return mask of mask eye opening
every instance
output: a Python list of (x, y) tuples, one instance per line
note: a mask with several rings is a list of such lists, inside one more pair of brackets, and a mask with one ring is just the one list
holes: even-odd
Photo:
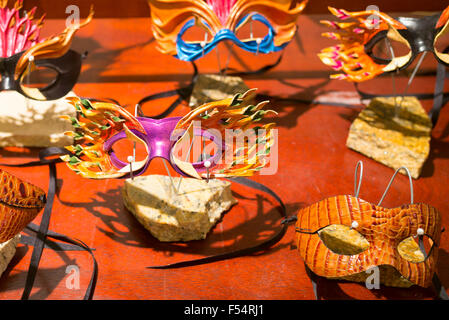
[(199, 43), (205, 46), (207, 44), (213, 40), (213, 36), (210, 30), (208, 25), (202, 18), (198, 18), (198, 20), (192, 19), (185, 24), (180, 32), (180, 37), (185, 43), (190, 44), (195, 43)]
[(376, 63), (380, 65), (387, 65), (395, 61), (398, 69), (400, 68), (404, 68), (411, 59), (412, 53), (407, 40), (402, 36), (398, 30), (390, 31), (383, 30), (374, 36), (365, 46), (365, 53)]
[(431, 256), (435, 246), (435, 243), (429, 235), (425, 234), (423, 235), (409, 236), (400, 242), (397, 249), (401, 257), (406, 260), (413, 263), (420, 263), (424, 262)]
[[(104, 150), (109, 157), (115, 159), (111, 162), (117, 167), (120, 168), (121, 166), (125, 166), (129, 164), (131, 155), (132, 155), (132, 162), (136, 164), (133, 166), (133, 170), (141, 165), (147, 161), (148, 156), (150, 152), (150, 146), (146, 144), (141, 133), (131, 129), (131, 132), (135, 134), (139, 138), (143, 140), (138, 142), (127, 137), (126, 135), (122, 138), (120, 138), (116, 141), (106, 150)], [(100, 125), (107, 126), (109, 125), (107, 121), (105, 121), (98, 124)], [(90, 125), (93, 130), (99, 125), (94, 125)], [(91, 146), (89, 142), (86, 142), (86, 147)]]
[(334, 253), (341, 255), (348, 255), (350, 256), (359, 254), (367, 250), (370, 245), (366, 238), (356, 230), (350, 226), (334, 224), (335, 225), (330, 225), (321, 229), (317, 232), (321, 240), (326, 247)]
[[(174, 142), (171, 148), (170, 154), (172, 159), (175, 158), (181, 161), (190, 163), (193, 165), (199, 165), (205, 162), (205, 161), (220, 158), (221, 154), (224, 150), (220, 149), (219, 144), (221, 141), (220, 136), (217, 136), (218, 132), (214, 132), (210, 129), (211, 134), (209, 136), (208, 131), (200, 129), (202, 132), (195, 132), (192, 138), (188, 135), (184, 137), (184, 133), (176, 133), (173, 138)], [(184, 142), (179, 140), (184, 139)]]
[(24, 94), (28, 97), (32, 99), (39, 100), (47, 100), (45, 93), (46, 91), (50, 90), (58, 84), (61, 76), (60, 72), (55, 68), (51, 66), (47, 65), (34, 65), (33, 69), (29, 68), (32, 66), (28, 65), (20, 77), (20, 87)]
[(433, 45), (434, 53), (437, 59), (438, 60), (446, 64), (449, 64), (449, 19), (444, 26), (436, 33)]
[[(375, 63), (380, 64), (388, 64), (391, 60), (392, 59), (387, 59), (384, 57), (379, 57), (379, 54), (376, 53), (379, 48), (379, 46), (382, 46), (385, 42), (387, 38), (387, 32), (388, 31), (384, 30), (376, 34), (369, 42), (364, 45), (364, 50), (365, 52)], [(385, 52), (384, 56), (389, 53)]]
[[(47, 90), (53, 87), (57, 83), (60, 76), (59, 72), (56, 69), (49, 66), (36, 66), (35, 70), (31, 71), (30, 75), (27, 75), (25, 70), (25, 72), (21, 79), (20, 85), (23, 86), (21, 87), (30, 85), (32, 88), (36, 88), (41, 91)], [(37, 80), (38, 81), (46, 77), (51, 77), (51, 81), (47, 81), (43, 86), (36, 86), (39, 84), (34, 82)], [(30, 77), (30, 83), (24, 83), (27, 81), (27, 77)], [(46, 73), (50, 72), (52, 73), (50, 75), (46, 75)], [(36, 80), (32, 78), (33, 76), (38, 78)], [(40, 75), (39, 73), (45, 73)]]
[(234, 30), (235, 36), (243, 42), (254, 41), (261, 41), (269, 35), (270, 28), (266, 24), (266, 20), (264, 23), (264, 19), (254, 13), (250, 13), (241, 20), (237, 25)]

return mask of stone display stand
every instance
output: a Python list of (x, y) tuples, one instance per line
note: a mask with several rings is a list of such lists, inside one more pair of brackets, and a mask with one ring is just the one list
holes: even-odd
[[(431, 121), (421, 104), (416, 97), (405, 97), (401, 103), (402, 97), (396, 97), (396, 105), (393, 97), (389, 98), (374, 98), (370, 103), (358, 116), (351, 125), (346, 144), (348, 148), (355, 150), (383, 164), (396, 170), (402, 166), (406, 166), (409, 170), (413, 178), (417, 179), (420, 175), (423, 166), (429, 154), (432, 125)], [(404, 170), (400, 170), (401, 173), (406, 174)]]
[[(231, 182), (211, 178), (208, 183), (204, 180), (188, 178), (182, 178), (180, 190), (176, 193), (169, 177), (161, 175), (148, 175), (126, 180), (122, 192), (125, 206), (150, 233), (160, 241), (187, 241), (204, 239), (210, 230), (228, 209), (237, 202), (232, 195), (230, 188)], [(177, 188), (180, 177), (173, 177), (173, 183)]]
[(20, 233), (13, 238), (5, 242), (1, 243), (0, 244), (0, 276), (2, 275), (5, 270), (15, 254), (17, 245), (19, 243), (20, 239)]
[(206, 103), (234, 97), (237, 93), (243, 93), (249, 90), (249, 89), (240, 77), (215, 74), (199, 74), (191, 95), (189, 102), (189, 107), (194, 108)]

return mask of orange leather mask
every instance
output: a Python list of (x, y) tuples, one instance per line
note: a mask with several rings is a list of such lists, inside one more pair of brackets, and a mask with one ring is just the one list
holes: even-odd
[(45, 192), (39, 188), (31, 184), (27, 183), (12, 175), (0, 169), (0, 179), (1, 183), (0, 196), (0, 243), (7, 241), (22, 231), (37, 215), (43, 208), (46, 202)]
[[(424, 287), (430, 286), (436, 266), (441, 232), (441, 218), (439, 212), (431, 206), (426, 204), (409, 204), (390, 209), (367, 202), (357, 197), (346, 195), (338, 195), (321, 201), (301, 210), (298, 215), (296, 227), (296, 244), (301, 256), (311, 271), (319, 276), (360, 281), (350, 277), (363, 274), (371, 267), (390, 266), (397, 270), (402, 278), (402, 285), (398, 285), (398, 281), (389, 283), (381, 282), (387, 285), (408, 287), (414, 284)], [(336, 249), (328, 246), (328, 238), (323, 231), (338, 226), (343, 226), (343, 232), (358, 233), (365, 241), (364, 251), (353, 254), (347, 254), (335, 253)], [(431, 242), (431, 247), (422, 262), (404, 254), (401, 249), (417, 237)]]

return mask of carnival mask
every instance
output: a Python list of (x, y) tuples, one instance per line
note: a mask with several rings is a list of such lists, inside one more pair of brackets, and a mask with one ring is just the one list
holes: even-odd
[[(179, 174), (200, 179), (235, 176), (249, 176), (260, 170), (267, 164), (267, 158), (274, 141), (272, 129), (273, 123), (255, 126), (266, 114), (273, 111), (263, 109), (267, 101), (254, 105), (249, 104), (254, 95), (254, 89), (243, 94), (239, 94), (232, 98), (205, 104), (193, 110), (183, 117), (164, 118), (160, 120), (142, 117), (136, 117), (121, 107), (112, 103), (92, 102), (73, 97), (68, 99), (78, 112), (79, 118), (66, 117), (77, 130), (66, 133), (74, 138), (75, 144), (66, 148), (74, 155), (61, 157), (70, 168), (84, 177), (97, 179), (127, 177), (131, 174), (138, 175), (145, 171), (151, 160), (158, 157), (168, 161)], [(116, 142), (125, 138), (145, 146), (147, 156), (144, 160), (128, 163), (120, 160), (112, 148)], [(196, 136), (208, 142), (210, 157), (205, 156), (196, 161), (191, 151)], [(243, 143), (235, 145), (234, 139)], [(232, 138), (228, 139), (229, 132), (232, 132)]]
[(23, 181), (12, 175), (0, 169), (1, 192), (0, 193), (0, 243), (7, 241), (19, 233), (32, 221), (43, 208), (45, 206), (46, 200), (45, 192), (39, 188), (33, 185)]
[(431, 206), (426, 204), (413, 204), (413, 196), (411, 203), (390, 209), (380, 206), (383, 199), (376, 205), (367, 202), (359, 198), (357, 191), (355, 196), (341, 195), (328, 198), (301, 210), (298, 214), (298, 218), (296, 226), (296, 243), (301, 256), (312, 272), (322, 277), (358, 281), (365, 281), (368, 275), (367, 271), (374, 267), (379, 267), (381, 283), (389, 286), (408, 287), (415, 284), (424, 287), (430, 286), (436, 267), (441, 231), (441, 218), (439, 212)]
[[(92, 7), (88, 17), (82, 24), (67, 27), (61, 34), (41, 40), (39, 36), (43, 21), (43, 17), (37, 21), (33, 20), (36, 7), (20, 17), (23, 0), (17, 0), (13, 9), (6, 7), (8, 1), (2, 0), (0, 4), (0, 69), (1, 79), (0, 90), (14, 90), (31, 99), (38, 100), (53, 100), (65, 96), (74, 86), (78, 78), (81, 67), (81, 54), (69, 49), (73, 38), (77, 30), (90, 22), (93, 16)], [(29, 77), (32, 72), (44, 69), (50, 69), (58, 75), (46, 86), (37, 88), (29, 85)]]
[[(350, 12), (340, 9), (330, 8), (331, 13), (344, 22), (321, 21), (326, 25), (335, 29), (335, 32), (323, 33), (324, 36), (340, 41), (338, 45), (323, 49), (319, 55), (323, 63), (343, 73), (332, 75), (332, 78), (349, 80), (355, 82), (361, 82), (375, 77), (383, 73), (407, 68), (421, 52), (432, 52), (437, 61), (447, 66), (449, 65), (449, 55), (439, 44), (443, 35), (449, 31), (449, 6), (440, 14), (418, 18), (412, 17), (401, 17), (394, 19), (383, 13), (375, 10), (356, 12)], [(386, 41), (390, 49), (389, 57), (379, 57), (374, 50), (375, 46)], [(402, 54), (395, 53), (392, 49), (391, 43), (398, 43), (407, 49)]]
[[(151, 11), (151, 15), (153, 26), (153, 34), (158, 43), (158, 48), (162, 53), (172, 55), (181, 60), (194, 61), (214, 49), (218, 43), (224, 40), (230, 40), (242, 49), (254, 53), (269, 53), (282, 50), (289, 42), (297, 30), (296, 19), (305, 7), (307, 0), (261, 0), (255, 1), (237, 0), (148, 0)], [(258, 21), (267, 27), (267, 34), (262, 38), (239, 39), (236, 34), (239, 29), (252, 20)], [(196, 25), (206, 31), (207, 37), (204, 41), (184, 41), (183, 37), (186, 31)]]

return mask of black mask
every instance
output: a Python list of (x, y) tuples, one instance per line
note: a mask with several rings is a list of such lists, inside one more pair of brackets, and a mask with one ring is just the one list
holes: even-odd
[[(329, 8), (332, 14), (336, 16), (341, 21), (331, 21), (323, 20), (322, 23), (334, 29), (334, 32), (322, 33), (327, 37), (339, 41), (339, 44), (323, 49), (318, 55), (323, 63), (342, 73), (334, 74), (330, 78), (337, 79), (344, 79), (354, 82), (362, 82), (373, 78), (383, 73), (406, 68), (413, 62), (417, 55), (423, 52), (432, 52), (438, 61), (445, 66), (449, 66), (449, 56), (442, 47), (441, 37), (449, 32), (449, 6), (441, 14), (416, 18), (410, 17), (393, 18), (384, 13), (374, 10), (351, 12), (341, 9)], [(396, 45), (403, 47), (399, 49)]]
[(38, 100), (53, 100), (58, 99), (66, 95), (73, 87), (76, 83), (80, 73), (81, 67), (81, 56), (77, 51), (70, 50), (65, 54), (59, 58), (51, 59), (38, 59), (33, 62), (37, 68), (48, 68), (54, 70), (57, 74), (54, 80), (43, 88), (33, 88), (22, 85), (26, 80), (26, 75), (27, 69), (15, 80), (15, 72), (17, 63), (24, 52), (21, 52), (6, 58), (0, 58), (0, 72), (1, 76), (0, 91), (5, 90), (14, 90), (31, 99)]
[[(442, 17), (442, 13), (434, 15), (419, 18), (409, 17), (400, 17), (395, 20), (407, 28), (405, 29), (396, 29), (400, 37), (393, 39), (408, 46), (410, 51), (407, 55), (394, 58), (403, 59), (399, 65), (398, 63), (399, 69), (405, 69), (413, 62), (420, 53), (426, 52), (432, 52), (437, 60), (439, 62), (447, 66), (449, 65), (449, 55), (444, 52), (439, 52), (435, 45), (438, 39), (438, 37), (449, 31), (449, 27), (446, 26), (446, 30), (443, 30), (447, 21), (443, 25), (437, 26), (437, 24)], [(369, 42), (365, 44), (365, 51), (372, 59), (378, 63), (387, 64), (392, 60), (378, 57), (372, 52), (375, 45), (387, 38), (388, 30), (383, 30), (375, 35)], [(393, 31), (393, 36), (396, 36)]]

